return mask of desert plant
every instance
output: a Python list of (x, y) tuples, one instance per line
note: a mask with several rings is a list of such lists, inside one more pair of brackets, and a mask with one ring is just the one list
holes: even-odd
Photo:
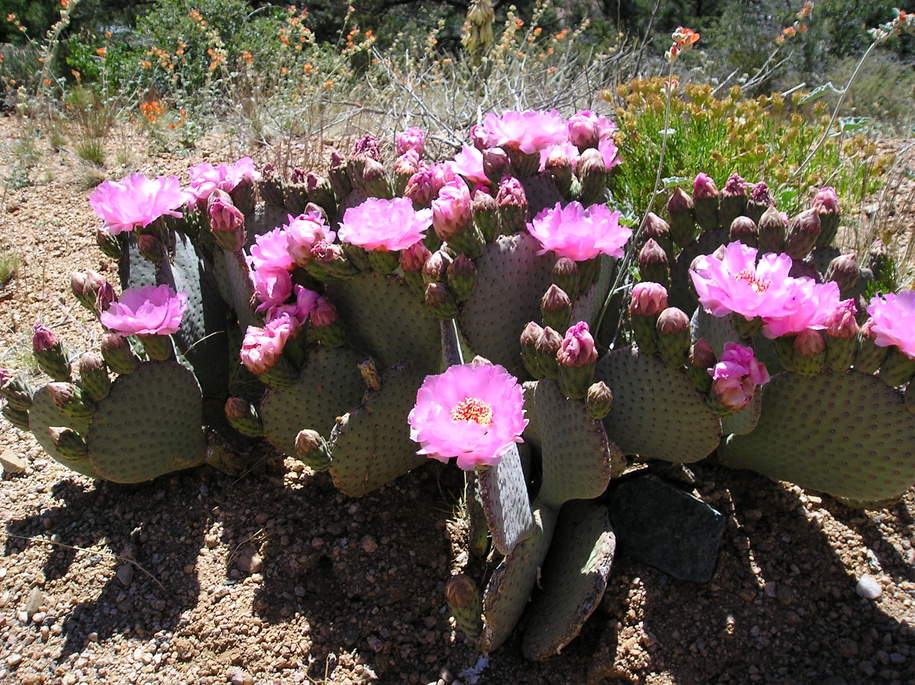
[(14, 252), (8, 251), (2, 251), (0, 254), (0, 287), (5, 286), (16, 274), (21, 264), (21, 259)]

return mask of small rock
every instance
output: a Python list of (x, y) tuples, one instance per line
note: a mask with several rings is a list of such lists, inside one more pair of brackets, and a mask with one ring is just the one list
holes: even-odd
[(866, 599), (875, 599), (881, 596), (882, 592), (882, 589), (876, 579), (872, 576), (868, 574), (863, 574), (858, 581), (855, 590), (858, 595)]
[(116, 576), (120, 583), (126, 587), (131, 584), (134, 574), (134, 569), (132, 564), (124, 564), (119, 566), (116, 572)]
[(214, 534), (208, 534), (205, 538), (206, 547), (211, 549), (216, 547), (219, 542), (219, 537)]
[(775, 598), (777, 593), (777, 583), (774, 581), (769, 581), (765, 583), (764, 590), (765, 594), (770, 598)]
[(16, 668), (21, 663), (23, 658), (21, 654), (17, 653), (13, 653), (6, 658), (6, 665), (10, 668)]
[(252, 675), (240, 668), (234, 667), (227, 672), (227, 681), (233, 685), (253, 685), (255, 681)]
[(238, 569), (244, 573), (249, 574), (257, 573), (262, 569), (263, 561), (262, 557), (258, 553), (251, 551), (240, 553), (236, 560), (235, 564)]
[(373, 554), (377, 551), (378, 547), (377, 543), (373, 537), (369, 535), (365, 535), (361, 540), (360, 545), (362, 550), (367, 554)]
[(24, 473), (27, 467), (27, 463), (20, 457), (11, 451), (4, 451), (0, 457), (0, 465), (2, 465), (4, 473), (11, 474), (19, 474)]
[(44, 595), (40, 588), (36, 587), (32, 589), (24, 609), (27, 615), (27, 619), (30, 620), (34, 614), (38, 611), (44, 601)]

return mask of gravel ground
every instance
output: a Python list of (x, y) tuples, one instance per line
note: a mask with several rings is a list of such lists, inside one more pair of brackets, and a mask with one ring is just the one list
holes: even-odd
[[(128, 487), (88, 481), (47, 458), (32, 438), (4, 423), (0, 435), (0, 456), (24, 461), (24, 473), (5, 476), (0, 486), (0, 683), (449, 683), (474, 664), (478, 656), (451, 626), (442, 593), (453, 555), (450, 540), (460, 533), (449, 520), (461, 492), (461, 475), (434, 462), (358, 501), (338, 494), (325, 474), (311, 474), (300, 463), (265, 454), (256, 471), (238, 479), (204, 468), (172, 475), (147, 485)], [(601, 607), (562, 655), (538, 664), (524, 661), (515, 639), (491, 657), (479, 683), (906, 683), (915, 682), (915, 490), (883, 511), (856, 511), (833, 500), (750, 475), (701, 464), (695, 468), (697, 492), (729, 517), (717, 570), (709, 585), (677, 581), (620, 555)], [(114, 263), (99, 255), (87, 227), (95, 225), (81, 183), (87, 172), (71, 154), (52, 151), (40, 136), (34, 144), (40, 153), (31, 186), (1, 191), (0, 250), (14, 250), (23, 260), (19, 274), (0, 295), (0, 365), (21, 367), (34, 320), (53, 324), (75, 351), (87, 348), (99, 333), (68, 293), (68, 273), (88, 266), (114, 277)], [(206, 157), (144, 156), (144, 141), (126, 135), (118, 140), (129, 168), (150, 172), (177, 172)], [(11, 119), (0, 119), (0, 140), (10, 141), (19, 129)], [(17, 163), (0, 143), (0, 169)]]

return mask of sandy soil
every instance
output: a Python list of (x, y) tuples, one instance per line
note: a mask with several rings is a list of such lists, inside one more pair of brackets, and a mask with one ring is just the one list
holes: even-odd
[[(0, 482), (0, 683), (450, 683), (479, 657), (452, 628), (442, 593), (451, 560), (448, 521), (461, 490), (461, 475), (434, 462), (365, 498), (353, 500), (336, 492), (326, 475), (308, 473), (299, 463), (266, 455), (257, 471), (236, 479), (203, 467), (135, 487), (90, 482), (50, 460), (30, 436), (2, 423), (0, 453), (23, 458), (27, 469)], [(695, 468), (698, 494), (727, 514), (728, 522), (715, 578), (705, 585), (677, 581), (621, 555), (615, 562), (610, 587), (598, 611), (563, 654), (542, 663), (524, 662), (516, 640), (492, 655), (479, 683), (901, 683), (915, 682), (915, 489), (891, 508), (866, 512), (746, 473), (701, 464)], [(52, 151), (40, 131), (33, 142), (40, 155), (29, 174), (33, 185), (1, 191), (0, 250), (12, 250), (24, 260), (18, 275), (0, 295), (0, 365), (22, 368), (34, 320), (51, 324), (74, 350), (88, 349), (99, 333), (69, 294), (68, 273), (77, 268), (93, 267), (114, 278), (114, 264), (98, 253), (89, 228), (96, 225), (86, 202), (85, 169), (72, 153)], [(109, 155), (126, 163), (109, 171), (179, 172), (208, 156), (205, 149), (189, 157), (149, 154), (141, 137), (116, 138)], [(10, 118), (0, 121), (0, 169), (12, 169), (12, 139), (22, 131)], [(872, 601), (854, 591), (861, 574), (874, 575), (883, 593)]]

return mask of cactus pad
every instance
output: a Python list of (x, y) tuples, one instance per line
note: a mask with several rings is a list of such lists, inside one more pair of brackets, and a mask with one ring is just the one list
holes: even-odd
[(697, 256), (711, 254), (722, 244), (728, 242), (727, 230), (719, 229), (700, 234), (698, 238), (680, 252), (671, 267), (671, 286), (668, 290), (669, 300), (669, 305), (677, 307), (686, 312), (694, 311), (698, 303), (689, 274), (689, 268), (692, 262)]
[(42, 387), (34, 394), (31, 407), (28, 412), (29, 428), (37, 441), (48, 454), (61, 464), (83, 475), (95, 478), (96, 474), (90, 462), (86, 459), (75, 460), (65, 456), (57, 449), (48, 431), (52, 427), (65, 427), (70, 428), (85, 436), (89, 428), (90, 419), (74, 419), (67, 416), (54, 404), (46, 387)]
[[(573, 302), (571, 318), (572, 323), (583, 321), (587, 322), (595, 334), (595, 326), (597, 322), (597, 318), (603, 305), (616, 273), (617, 261), (606, 255), (600, 255), (600, 264), (598, 278), (587, 291), (583, 293)], [(561, 335), (565, 331), (559, 331)]]
[(350, 349), (317, 347), (309, 350), (306, 362), (299, 375), (298, 381), (287, 387), (268, 389), (259, 408), (266, 439), (278, 450), (288, 455), (295, 455), (295, 439), (300, 430), (312, 429), (327, 437), (337, 417), (358, 403), (366, 388), (356, 365), (364, 359)]
[(528, 202), (528, 210), (531, 217), (535, 216), (544, 209), (553, 208), (556, 204), (566, 202), (553, 180), (546, 175), (525, 176), (520, 179)]
[(526, 481), (517, 447), (513, 445), (511, 449), (505, 453), (496, 465), (477, 473), (478, 491), (488, 527), (492, 536), (493, 545), (503, 555), (509, 554), (517, 544), (531, 534), (533, 524), (531, 510), (528, 500)]
[(394, 276), (385, 276), (375, 273), (362, 273), (352, 278), (327, 284), (327, 292), (342, 316), (348, 335), (352, 335), (352, 345), (372, 355), (383, 369), (399, 363), (409, 362), (416, 373), (426, 373), (438, 369), (440, 362), (440, 324), (430, 311), (404, 283)]
[(724, 344), (728, 342), (740, 342), (740, 336), (731, 323), (729, 317), (716, 317), (706, 312), (700, 305), (692, 315), (690, 323), (690, 337), (694, 342), (702, 338), (710, 345), (717, 358), (721, 357)]
[(532, 660), (541, 660), (558, 653), (577, 636), (586, 621), (597, 607), (605, 591), (616, 548), (616, 539), (611, 527), (607, 507), (591, 502), (582, 501), (568, 503), (562, 509), (554, 538), (556, 542), (551, 548), (546, 560), (541, 578), (543, 590), (535, 595), (528, 611), (522, 649), (524, 656)]
[(558, 510), (564, 502), (573, 499), (591, 499), (599, 496), (606, 488), (611, 476), (612, 464), (621, 462), (624, 457), (617, 446), (609, 442), (602, 423), (590, 418), (583, 402), (565, 398), (554, 381), (545, 379), (538, 382), (534, 391), (526, 395), (526, 407), (537, 425), (550, 427), (540, 435), (543, 482), (537, 499)]
[(213, 258), (214, 274), (220, 294), (234, 312), (242, 332), (249, 326), (258, 326), (262, 325), (251, 306), (254, 290), (248, 268), (241, 253), (236, 253), (224, 250), (215, 250)]
[(512, 553), (504, 558), (492, 574), (484, 592), (483, 603), (484, 628), (480, 641), (480, 649), (485, 653), (491, 653), (506, 641), (523, 613), (538, 579), (540, 568), (549, 548), (556, 522), (557, 512), (551, 508), (536, 506), (533, 516), (533, 533), (516, 547)]
[(335, 485), (348, 496), (361, 496), (381, 487), (425, 462), (427, 458), (416, 454), (418, 446), (410, 439), (407, 416), (414, 404), (421, 377), (406, 366), (394, 366), (383, 374), (381, 388), (367, 393), (362, 405), (346, 414), (335, 426), (331, 435), (331, 460), (330, 471)]
[(721, 462), (729, 467), (755, 470), (773, 479), (790, 481), (802, 486), (859, 502), (884, 500), (900, 495), (915, 481), (915, 418), (905, 410), (901, 393), (874, 377), (852, 372), (806, 378), (784, 373), (776, 377), (764, 388), (762, 416), (756, 429), (748, 435), (730, 437), (718, 452)]
[(476, 288), (464, 304), (458, 320), (461, 331), (474, 351), (496, 364), (501, 364), (512, 374), (520, 378), (528, 377), (520, 357), (520, 334), (528, 322), (540, 320), (539, 300), (551, 283), (551, 268), (555, 259), (552, 255), (537, 256), (538, 242), (526, 232), (507, 236), (499, 236), (496, 241), (487, 245), (483, 255), (476, 261), (478, 270)]
[(702, 460), (718, 446), (720, 425), (717, 417), (706, 407), (703, 397), (697, 391), (684, 373), (669, 368), (658, 360), (628, 347), (609, 352), (598, 362), (596, 380), (603, 380), (611, 389), (614, 397), (611, 411), (603, 421), (609, 438), (617, 443), (625, 454), (638, 454), (644, 459), (658, 459), (680, 463), (686, 463)]
[(136, 483), (146, 481), (170, 472), (199, 465), (204, 461), (206, 446), (202, 424), (202, 401), (200, 388), (192, 373), (176, 362), (151, 362), (140, 364), (132, 374), (119, 377), (112, 386), (109, 396), (99, 405), (86, 438), (89, 449), (89, 458), (98, 477), (120, 483)]
[(732, 414), (727, 415), (721, 418), (722, 435), (734, 434), (739, 435), (747, 434), (753, 431), (757, 425), (761, 416), (762, 406), (762, 390), (760, 387), (755, 394), (750, 404), (742, 410)]

